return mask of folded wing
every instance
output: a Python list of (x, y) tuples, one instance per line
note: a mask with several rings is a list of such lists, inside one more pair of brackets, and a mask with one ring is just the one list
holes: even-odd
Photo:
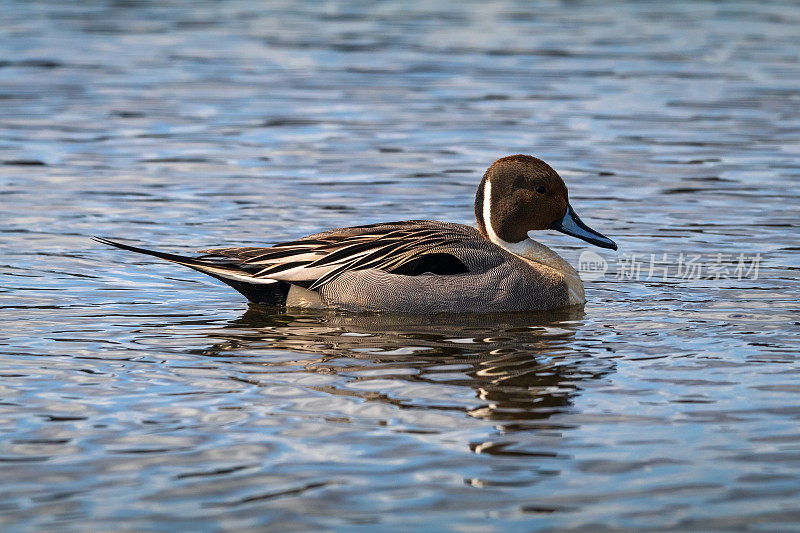
[(467, 268), (462, 261), (448, 252), (455, 244), (475, 237), (467, 227), (451, 224), (434, 223), (427, 221), (405, 221), (347, 228), (317, 234), (295, 241), (280, 243), (268, 248), (227, 248), (203, 250), (200, 259), (226, 258), (237, 261), (239, 268), (246, 270), (256, 279), (273, 279), (302, 285), (312, 290), (318, 289), (346, 272), (354, 270), (376, 269), (400, 274), (413, 275), (425, 272), (444, 275), (468, 272)]

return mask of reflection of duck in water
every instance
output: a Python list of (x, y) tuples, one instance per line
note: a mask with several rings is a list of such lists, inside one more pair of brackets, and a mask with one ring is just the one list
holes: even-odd
[[(246, 351), (250, 365), (260, 349), (274, 353), (275, 349), (299, 355), (291, 361), (260, 358), (256, 364), (281, 370), (288, 366), (303, 366), (307, 371), (337, 374), (342, 380), (333, 385), (312, 388), (328, 393), (360, 396), (370, 401), (387, 402), (402, 408), (466, 411), (470, 416), (508, 422), (510, 428), (516, 423), (545, 419), (570, 405), (570, 399), (580, 388), (580, 380), (597, 377), (609, 372), (608, 361), (582, 357), (571, 345), (583, 314), (583, 310), (571, 309), (556, 312), (479, 315), (471, 314), (426, 316), (404, 315), (357, 315), (309, 312), (289, 314), (280, 309), (252, 306), (244, 315), (212, 335), (226, 339), (203, 351), (205, 355), (220, 358)], [(348, 384), (367, 382), (371, 379), (390, 380), (414, 385), (407, 390), (411, 397), (404, 397), (404, 387), (392, 388), (399, 394), (367, 393), (362, 389), (349, 389)], [(435, 395), (420, 400), (412, 393), (421, 385), (436, 386)], [(453, 400), (454, 387), (468, 387), (475, 392), (459, 401)], [(482, 401), (476, 408), (474, 397)], [(317, 357), (302, 356), (315, 353)]]
[(474, 202), (478, 229), (455, 223), (421, 220), (385, 223), (337, 229), (269, 247), (224, 248), (205, 250), (205, 255), (194, 258), (143, 249), (105, 239), (96, 239), (106, 244), (176, 262), (220, 279), (254, 302), (300, 307), (331, 308), (354, 311), (384, 311), (421, 314), (474, 312), (483, 313), (553, 309), (585, 304), (584, 287), (575, 269), (550, 248), (528, 237), (529, 231), (554, 229), (601, 247), (616, 249), (615, 243), (584, 224), (569, 204), (567, 188), (560, 176), (544, 162), (531, 156), (517, 155), (500, 158), (485, 173)]

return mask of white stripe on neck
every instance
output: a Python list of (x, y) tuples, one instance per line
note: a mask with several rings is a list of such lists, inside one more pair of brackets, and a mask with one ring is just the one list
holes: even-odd
[(529, 238), (517, 243), (512, 243), (505, 241), (498, 236), (492, 227), (491, 210), (492, 199), (491, 183), (489, 179), (487, 179), (484, 186), (484, 193), (482, 214), (485, 228), (490, 241), (511, 252), (521, 256), (526, 257), (525, 253), (528, 248), (527, 241), (534, 242)]
[(488, 178), (484, 186), (484, 193), (482, 215), (485, 229), (490, 241), (512, 253), (533, 262), (541, 264), (561, 272), (565, 277), (569, 294), (569, 305), (586, 303), (583, 285), (578, 274), (570, 264), (550, 248), (532, 239), (528, 238), (516, 243), (512, 243), (505, 241), (499, 237), (492, 226), (491, 217), (491, 184)]

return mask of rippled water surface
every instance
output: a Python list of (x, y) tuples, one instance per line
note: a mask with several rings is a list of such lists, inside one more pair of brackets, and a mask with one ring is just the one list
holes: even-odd
[[(631, 3), (602, 8), (599, 3), (421, 2), (361, 4), (233, 1), (209, 4), (169, 2), (5, 2), (0, 21), (0, 526), (5, 530), (275, 529), (372, 531), (379, 527), (396, 530), (800, 530), (800, 422), (798, 234), (800, 157), (800, 6), (781, 2)], [(533, 153), (552, 163), (570, 185), (572, 203), (587, 222), (620, 243), (619, 253), (595, 249), (608, 264), (606, 275), (588, 283), (585, 310), (538, 314), (436, 317), (339, 315), (249, 307), (237, 293), (196, 272), (92, 243), (90, 234), (125, 238), (181, 253), (209, 246), (268, 244), (332, 227), (387, 220), (430, 218), (471, 223), (474, 191), (484, 170), (497, 156)], [(541, 238), (575, 264), (585, 244), (556, 233)], [(740, 254), (759, 270), (735, 274)], [(691, 256), (707, 269), (695, 276), (684, 267)], [(667, 263), (667, 276), (650, 268), (654, 257)]]

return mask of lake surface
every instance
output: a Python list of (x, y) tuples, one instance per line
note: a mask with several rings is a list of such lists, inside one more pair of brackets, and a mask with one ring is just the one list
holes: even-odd
[[(231, 1), (211, 4), (180, 2), (5, 3), (0, 19), (0, 517), (3, 531), (272, 530), (602, 531), (607, 530), (800, 531), (800, 193), (800, 4), (752, 2), (597, 5), (590, 3), (383, 2), (372, 4)], [(346, 315), (251, 307), (236, 292), (198, 273), (91, 242), (90, 235), (123, 238), (180, 254), (211, 246), (268, 244), (339, 226), (418, 217), (473, 223), (472, 202), (481, 174), (495, 158), (516, 152), (538, 155), (555, 167), (570, 185), (572, 205), (588, 224), (617, 241), (621, 250), (580, 258), (587, 244), (547, 231), (541, 239), (588, 272), (586, 309), (538, 314), (432, 317)]]

